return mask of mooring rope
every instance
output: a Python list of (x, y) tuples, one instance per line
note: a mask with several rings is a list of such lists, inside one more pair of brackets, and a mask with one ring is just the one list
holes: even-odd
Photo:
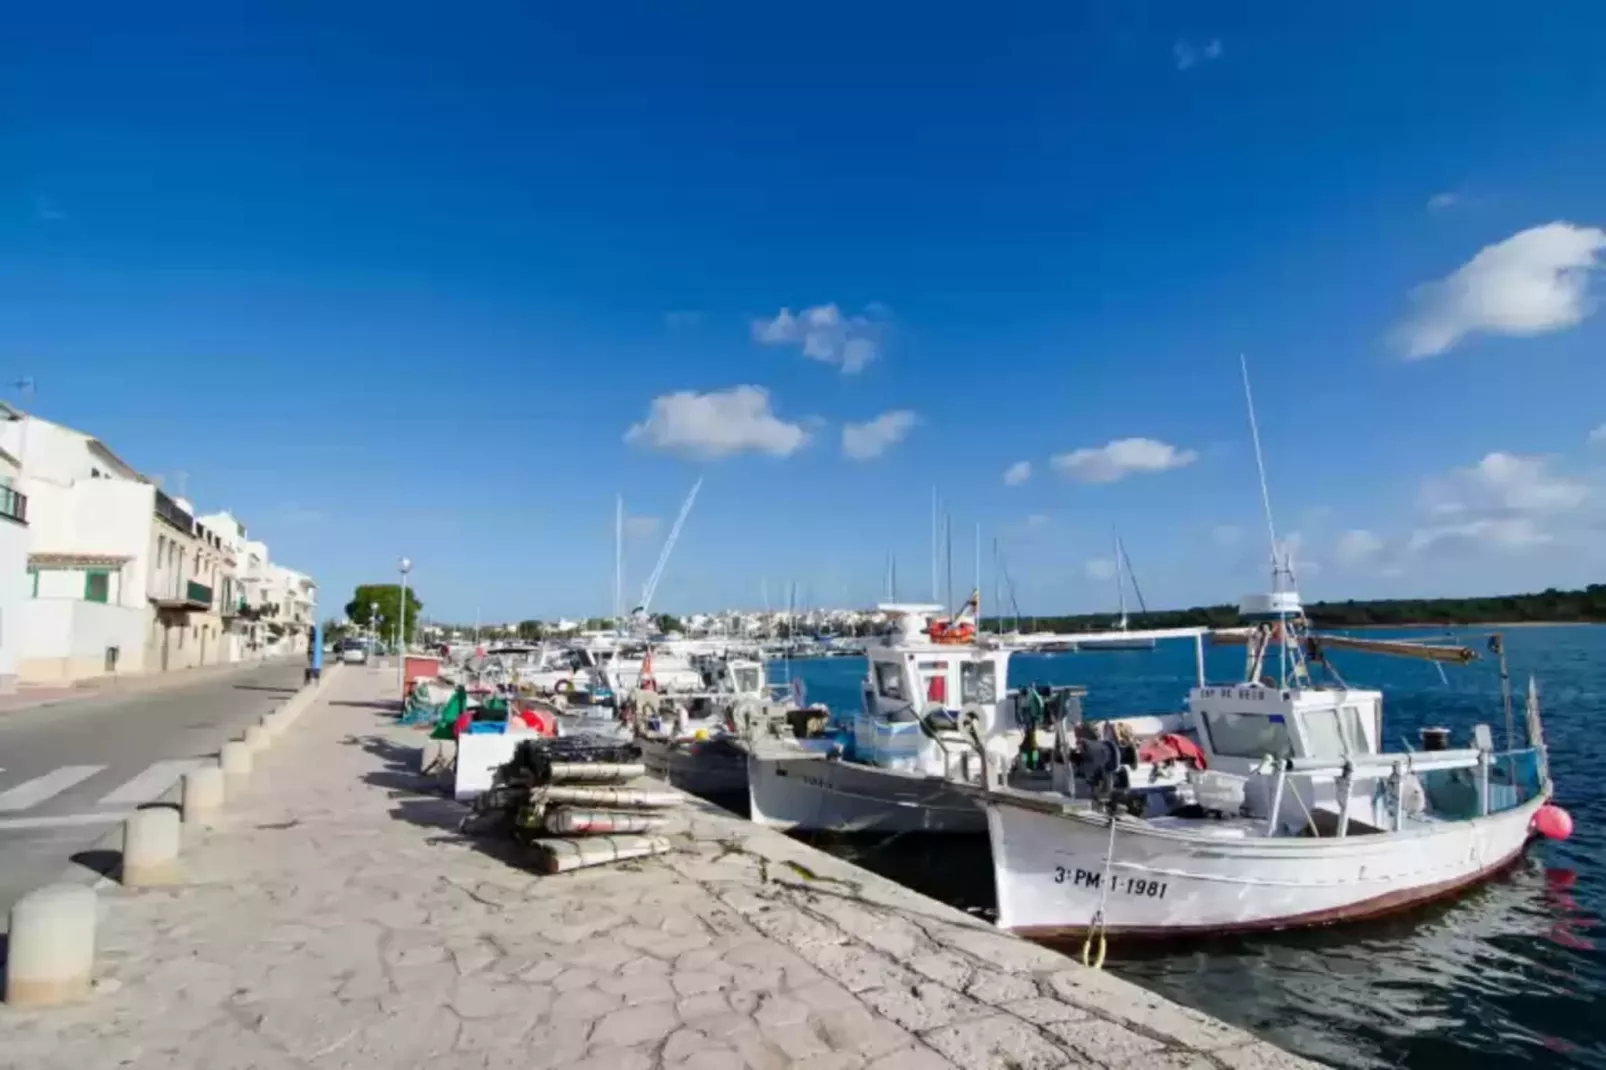
[[(1113, 808), (1109, 815), (1109, 836), (1106, 856), (1100, 886), (1099, 906), (1092, 919), (1082, 947), (1081, 960), (1083, 965), (1095, 970), (1102, 969), (1107, 950), (1104, 918), (1112, 876), (1117, 818)], [(1092, 955), (1095, 939), (1097, 943), (1097, 955)]]

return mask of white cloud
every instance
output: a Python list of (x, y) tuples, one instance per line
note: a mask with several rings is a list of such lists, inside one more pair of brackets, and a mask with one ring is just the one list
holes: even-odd
[(1455, 470), (1448, 476), (1428, 480), (1423, 487), (1423, 504), (1429, 514), (1436, 517), (1471, 516), (1500, 516), (1565, 513), (1580, 507), (1591, 494), (1591, 487), (1581, 480), (1553, 472), (1551, 459), (1543, 456), (1519, 455), (1496, 451), (1488, 454), (1473, 466)]
[(1320, 563), (1314, 559), (1306, 556), (1306, 539), (1302, 533), (1297, 531), (1288, 533), (1281, 541), (1280, 557), (1292, 570), (1296, 577), (1316, 575), (1322, 571)]
[(1032, 466), (1030, 462), (1023, 460), (1010, 465), (1003, 474), (1003, 482), (1009, 486), (1016, 486), (1027, 482), (1030, 478)]
[(1106, 582), (1112, 580), (1116, 574), (1116, 565), (1112, 559), (1098, 558), (1085, 561), (1084, 572), (1089, 581), (1100, 582)]
[(1172, 51), (1176, 68), (1180, 71), (1186, 71), (1201, 63), (1219, 60), (1223, 54), (1223, 45), (1219, 38), (1213, 38), (1202, 45), (1196, 45), (1186, 40), (1179, 40), (1174, 43)]
[(1237, 547), (1242, 541), (1244, 533), (1241, 528), (1234, 525), (1216, 525), (1211, 532), (1211, 540), (1217, 546), (1225, 549)]
[(660, 396), (652, 400), (647, 418), (626, 430), (625, 442), (700, 459), (716, 459), (745, 452), (761, 453), (777, 457), (790, 456), (805, 445), (809, 436), (801, 425), (780, 420), (771, 410), (768, 391), (758, 386), (746, 385), (705, 393), (683, 391)]
[(1351, 568), (1367, 565), (1377, 560), (1385, 548), (1385, 543), (1383, 539), (1367, 529), (1351, 529), (1341, 534), (1335, 545), (1333, 553), (1338, 562)]
[(752, 321), (752, 335), (755, 341), (767, 345), (797, 345), (809, 359), (840, 366), (843, 374), (856, 374), (879, 356), (884, 307), (873, 303), (859, 316), (845, 316), (834, 302), (805, 309), (796, 315), (784, 307), (773, 319)]
[(658, 533), (661, 527), (661, 518), (656, 516), (640, 515), (626, 516), (624, 522), (624, 533), (627, 539), (637, 540), (649, 539)]
[(1419, 287), (1413, 295), (1415, 312), (1397, 331), (1397, 341), (1408, 359), (1420, 359), (1444, 353), (1464, 338), (1477, 332), (1513, 336), (1531, 336), (1574, 326), (1594, 310), (1588, 294), (1589, 273), (1597, 266), (1597, 255), (1606, 245), (1606, 230), (1556, 222), (1524, 230), (1496, 244), (1488, 245), (1447, 278)]
[(1025, 527), (1029, 530), (1040, 530), (1046, 527), (1051, 523), (1051, 519), (1047, 515), (1038, 513), (1028, 515), (1025, 519)]
[(1593, 429), (1587, 436), (1588, 443), (1592, 445), (1606, 445), (1606, 424), (1602, 424)]
[(1415, 530), (1408, 543), (1408, 549), (1413, 552), (1420, 552), (1448, 542), (1462, 542), (1483, 544), (1506, 550), (1523, 549), (1552, 542), (1553, 537), (1539, 528), (1532, 517), (1482, 518), (1462, 523), (1431, 526)]
[(893, 410), (881, 414), (868, 422), (857, 424), (845, 424), (842, 429), (842, 449), (845, 456), (857, 460), (866, 460), (878, 457), (891, 446), (903, 440), (919, 422), (918, 414), (910, 410)]
[(1459, 195), (1451, 191), (1446, 191), (1435, 194), (1428, 199), (1427, 204), (1428, 211), (1444, 211), (1458, 204), (1460, 200)]
[(1112, 483), (1136, 473), (1157, 473), (1189, 465), (1197, 459), (1196, 452), (1179, 448), (1160, 441), (1144, 438), (1130, 438), (1113, 441), (1102, 447), (1077, 449), (1071, 452), (1054, 455), (1050, 460), (1051, 466), (1067, 478), (1084, 483)]

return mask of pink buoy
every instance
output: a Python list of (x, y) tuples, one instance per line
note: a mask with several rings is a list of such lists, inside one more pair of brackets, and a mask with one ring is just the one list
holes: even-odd
[(1547, 839), (1559, 841), (1567, 839), (1573, 831), (1573, 822), (1567, 811), (1553, 804), (1546, 804), (1538, 809), (1532, 820), (1532, 829)]

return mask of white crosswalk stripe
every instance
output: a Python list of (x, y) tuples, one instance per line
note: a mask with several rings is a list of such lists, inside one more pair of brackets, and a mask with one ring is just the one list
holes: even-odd
[(205, 763), (199, 759), (181, 759), (155, 762), (143, 771), (100, 799), (99, 806), (120, 806), (135, 805), (152, 800), (164, 792), (191, 770), (198, 768)]
[(106, 768), (104, 765), (75, 765), (60, 767), (48, 773), (24, 782), (0, 794), (0, 812), (15, 812), (31, 808), (74, 786)]

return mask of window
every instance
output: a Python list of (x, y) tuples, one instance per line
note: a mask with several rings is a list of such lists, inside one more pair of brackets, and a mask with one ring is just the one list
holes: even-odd
[(104, 604), (109, 601), (109, 573), (104, 570), (87, 570), (85, 576), (85, 585), (84, 600)]
[(1292, 749), (1286, 725), (1282, 716), (1244, 713), (1206, 713), (1205, 720), (1213, 751), (1219, 756), (1258, 759), (1268, 755), (1280, 758), (1290, 756)]
[(1338, 711), (1333, 709), (1307, 711), (1300, 714), (1309, 746), (1309, 757), (1340, 757), (1348, 752), (1341, 730)]
[(1346, 706), (1341, 709), (1345, 729), (1354, 752), (1360, 754), (1373, 753), (1367, 721), (1363, 717), (1360, 709), (1355, 706)]
[(761, 690), (760, 671), (755, 665), (745, 667), (738, 667), (734, 671), (736, 691), (745, 694), (755, 693)]
[(29, 568), (28, 572), (31, 582), (31, 597), (37, 598), (39, 590), (39, 570), (36, 568)]
[(990, 661), (963, 662), (961, 678), (961, 703), (979, 703), (990, 704), (997, 701), (995, 665)]
[(886, 662), (876, 662), (875, 671), (878, 692), (882, 697), (897, 700), (905, 698), (902, 682), (902, 666), (896, 663)]

